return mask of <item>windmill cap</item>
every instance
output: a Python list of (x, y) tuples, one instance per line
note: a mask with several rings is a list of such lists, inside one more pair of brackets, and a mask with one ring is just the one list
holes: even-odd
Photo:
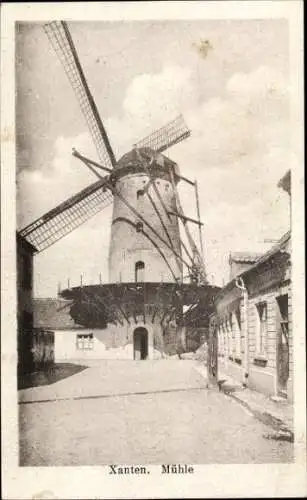
[(125, 175), (132, 173), (146, 172), (144, 165), (151, 170), (163, 175), (164, 174), (169, 172), (172, 167), (175, 171), (175, 175), (180, 175), (178, 165), (164, 155), (148, 147), (143, 147), (141, 148), (135, 148), (122, 156), (114, 168), (114, 173), (116, 177)]

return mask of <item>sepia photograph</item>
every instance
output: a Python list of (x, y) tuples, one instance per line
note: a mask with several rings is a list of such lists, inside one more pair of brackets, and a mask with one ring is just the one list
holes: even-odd
[[(305, 435), (296, 432), (295, 335), (304, 346), (304, 320), (301, 332), (297, 332), (294, 239), (296, 195), (295, 180), (302, 179), (301, 150), (293, 145), (291, 86), (293, 82), (289, 20), (285, 17), (159, 17), (77, 18), (50, 14), (14, 22), (15, 132), (15, 249), (16, 342), (15, 346), (17, 458), (19, 470), (61, 467), (102, 467), (108, 482), (123, 476), (150, 476), (155, 465), (156, 481), (178, 476), (192, 481), (200, 466), (257, 465), (296, 466), (295, 440), (304, 445)], [(60, 498), (47, 487), (32, 498)]]

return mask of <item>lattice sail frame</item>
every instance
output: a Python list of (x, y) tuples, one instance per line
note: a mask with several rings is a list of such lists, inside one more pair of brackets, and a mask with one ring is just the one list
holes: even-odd
[(140, 148), (147, 147), (152, 149), (157, 152), (162, 152), (174, 145), (189, 137), (191, 133), (184, 120), (182, 115), (179, 115), (178, 117), (171, 121), (166, 125), (162, 127), (135, 144), (135, 148)]
[(78, 100), (80, 107), (93, 139), (99, 158), (104, 166), (111, 169), (117, 163), (103, 124), (100, 117), (99, 113), (87, 83), (72, 39), (66, 23), (62, 21), (53, 21), (44, 25), (44, 29), (50, 42), (58, 57), (63, 67)]
[(47, 248), (74, 230), (113, 202), (113, 195), (106, 191), (104, 186), (110, 177), (106, 177), (81, 191), (81, 192), (65, 201), (55, 208), (51, 210), (20, 231), (19, 234), (35, 247), (39, 252)]
[[(40, 252), (55, 243), (81, 225), (101, 210), (112, 203), (113, 199), (112, 193), (106, 190), (104, 185), (109, 177), (105, 177), (62, 203), (23, 229), (19, 233)], [(117, 163), (107, 135), (85, 77), (72, 39), (66, 23), (62, 21), (53, 21), (44, 25), (44, 29), (50, 42), (61, 62), (77, 98), (83, 114), (90, 131), (100, 159), (104, 166), (111, 169)], [(183, 118), (181, 114), (177, 118), (140, 141), (135, 147), (149, 147), (157, 152), (161, 152), (190, 136), (190, 132), (185, 123)]]

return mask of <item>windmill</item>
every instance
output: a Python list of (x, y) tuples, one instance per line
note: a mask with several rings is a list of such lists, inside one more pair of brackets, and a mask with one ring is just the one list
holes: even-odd
[[(75, 288), (62, 291), (63, 297), (69, 298), (82, 309), (86, 303), (87, 321), (102, 321), (102, 315), (114, 326), (119, 343), (132, 340), (144, 357), (149, 356), (150, 346), (162, 345), (166, 327), (172, 321), (182, 321), (182, 305), (186, 304), (191, 307), (199, 302), (201, 294), (209, 296), (213, 289), (208, 285), (203, 257), (201, 228), (197, 184), (181, 175), (177, 164), (163, 154), (167, 149), (189, 137), (190, 132), (181, 115), (163, 127), (136, 143), (130, 151), (117, 160), (83, 71), (76, 49), (66, 21), (54, 21), (44, 25), (44, 29), (61, 62), (76, 96), (98, 153), (99, 162), (90, 159), (73, 149), (73, 155), (81, 161), (91, 170), (98, 180), (22, 229), (19, 234), (41, 252), (74, 230), (113, 202), (113, 210), (109, 259), (109, 284)], [(185, 215), (181, 204), (177, 185), (182, 181), (194, 186), (198, 219), (193, 219)], [(195, 223), (199, 229), (201, 251), (197, 246), (189, 228), (189, 223)], [(179, 224), (185, 231), (187, 244), (181, 239)], [(183, 269), (187, 270), (190, 283), (184, 283)], [(138, 328), (139, 335), (135, 337), (135, 326), (142, 324)]]

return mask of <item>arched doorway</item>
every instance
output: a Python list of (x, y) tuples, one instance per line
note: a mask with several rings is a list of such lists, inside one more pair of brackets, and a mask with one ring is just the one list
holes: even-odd
[(148, 331), (143, 327), (139, 327), (134, 330), (133, 339), (133, 343), (134, 359), (137, 360), (143, 360), (147, 359), (148, 355)]

